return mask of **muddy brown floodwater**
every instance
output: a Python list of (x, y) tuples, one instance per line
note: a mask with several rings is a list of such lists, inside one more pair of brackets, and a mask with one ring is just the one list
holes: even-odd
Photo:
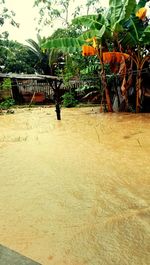
[(0, 157), (0, 243), (44, 265), (145, 265), (149, 265), (149, 253), (150, 228), (149, 224), (150, 210), (149, 206), (150, 176), (150, 114), (99, 114), (99, 108), (93, 108), (62, 109), (62, 121), (56, 121), (55, 112), (52, 108), (17, 109), (14, 115), (0, 115), (0, 146), (1, 150)]

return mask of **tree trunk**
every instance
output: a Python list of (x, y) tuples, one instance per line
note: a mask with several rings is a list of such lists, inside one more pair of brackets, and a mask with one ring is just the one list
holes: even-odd
[(100, 45), (100, 49), (97, 50), (98, 56), (100, 61), (101, 67), (101, 78), (102, 86), (105, 92), (105, 95), (107, 107), (108, 112), (113, 112), (112, 106), (110, 98), (109, 91), (107, 85), (106, 75), (103, 61), (102, 45)]
[(102, 86), (103, 86), (105, 93), (106, 100), (108, 111), (109, 112), (113, 112), (112, 106), (110, 98), (109, 91), (107, 85), (106, 75), (103, 62), (101, 62), (101, 69), (102, 67), (101, 76)]
[(136, 79), (136, 113), (139, 113), (141, 108), (141, 69), (138, 69), (138, 71)]

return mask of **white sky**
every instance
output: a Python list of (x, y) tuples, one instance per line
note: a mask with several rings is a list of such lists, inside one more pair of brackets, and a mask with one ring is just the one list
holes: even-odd
[[(38, 12), (34, 7), (33, 9), (34, 0), (5, 0), (8, 8), (14, 11), (16, 14), (15, 18), (16, 22), (20, 24), (20, 26), (18, 30), (17, 28), (10, 26), (7, 22), (5, 26), (5, 27), (2, 28), (3, 31), (6, 30), (9, 32), (9, 39), (16, 40), (24, 43), (26, 39), (33, 38), (31, 39), (37, 40), (36, 36), (37, 34), (35, 30), (36, 26), (36, 21), (35, 23), (34, 18), (37, 16)], [(73, 4), (70, 6), (72, 7), (71, 14), (73, 11), (75, 6), (81, 5), (82, 4), (83, 6), (84, 0), (75, 0)], [(47, 36), (51, 35), (54, 30), (53, 30), (49, 27), (48, 29), (48, 27), (41, 33), (42, 37), (43, 35)], [(100, 5), (107, 6), (109, 1), (110, 0), (102, 0), (100, 1)], [(58, 23), (57, 26), (58, 27)]]
[[(3, 31), (6, 30), (9, 32), (9, 39), (16, 40), (20, 42), (25, 43), (25, 40), (31, 38), (35, 40), (37, 39), (36, 37), (37, 33), (35, 29), (36, 27), (36, 23), (34, 20), (35, 16), (36, 18), (39, 11), (34, 8), (33, 9), (34, 0), (5, 0), (7, 5), (9, 9), (13, 10), (16, 14), (15, 21), (20, 24), (20, 26), (18, 30), (17, 28), (10, 26), (7, 22), (6, 26), (2, 28)], [(84, 4), (85, 0), (74, 0), (74, 4), (73, 2), (71, 6), (72, 9), (70, 13), (72, 13), (74, 9), (74, 7), (79, 5)], [(54, 28), (52, 31), (51, 27), (46, 27), (41, 36), (50, 36), (54, 30)], [(108, 6), (109, 0), (100, 0), (100, 6)], [(61, 24), (55, 23), (58, 24), (56, 28), (61, 27)]]

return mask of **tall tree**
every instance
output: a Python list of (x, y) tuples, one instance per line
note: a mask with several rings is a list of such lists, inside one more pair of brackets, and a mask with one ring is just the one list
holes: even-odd
[[(48, 24), (49, 25), (52, 27), (54, 26), (56, 29), (56, 23), (58, 23), (57, 20), (59, 19), (64, 27), (67, 27), (72, 17), (75, 17), (81, 14), (81, 12), (84, 13), (88, 14), (91, 10), (96, 10), (96, 9), (98, 6), (99, 0), (86, 0), (84, 5), (80, 4), (82, 5), (75, 6), (75, 0), (35, 0), (34, 2), (34, 6), (39, 8), (39, 14), (40, 16), (39, 21), (39, 25), (44, 25), (44, 26)], [(72, 6), (74, 6), (74, 10), (73, 11)]]
[(42, 25), (47, 25), (47, 24), (53, 27), (56, 20), (56, 19), (60, 18), (64, 26), (67, 26), (69, 22), (69, 7), (71, 0), (35, 0), (34, 5), (34, 6), (39, 8), (39, 13), (40, 17), (39, 21), (39, 25), (44, 24)]
[(11, 41), (7, 39), (0, 39), (0, 59), (1, 71), (2, 71), (6, 73), (10, 72), (21, 73), (33, 73), (35, 72), (34, 65), (36, 62), (36, 57), (28, 50), (21, 44), (16, 41)]
[(6, 20), (10, 20), (9, 21), (12, 26), (16, 26), (19, 27), (19, 24), (14, 20), (15, 14), (13, 11), (8, 9), (5, 4), (5, 0), (0, 0), (0, 28), (1, 26), (0, 35), (0, 39), (1, 37), (3, 38), (7, 36), (9, 34), (7, 33), (8, 34), (4, 33), (3, 35), (3, 31), (2, 26), (5, 24)]
[(27, 41), (28, 45), (26, 45), (26, 47), (30, 52), (30, 53), (34, 55), (36, 59), (34, 67), (38, 73), (45, 74), (45, 75), (50, 74), (49, 59), (49, 53), (47, 51), (43, 51), (41, 47), (43, 39), (38, 35), (37, 37), (38, 41), (37, 42), (32, 39), (28, 39)]
[(37, 35), (38, 42), (37, 40), (37, 42), (31, 39), (29, 39), (28, 38), (27, 43), (30, 44), (25, 47), (35, 56), (36, 60), (35, 66), (33, 67), (37, 70), (36, 71), (42, 74), (49, 75), (56, 75), (57, 68), (59, 67), (59, 63), (61, 62), (62, 58), (62, 52), (59, 51), (54, 48), (42, 50), (42, 45), (45, 41), (45, 38), (41, 38), (40, 35)]

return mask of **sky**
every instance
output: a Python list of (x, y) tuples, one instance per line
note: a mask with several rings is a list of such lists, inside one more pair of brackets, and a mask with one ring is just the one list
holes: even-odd
[[(35, 40), (37, 39), (37, 33), (35, 29), (37, 24), (36, 23), (34, 19), (38, 16), (38, 10), (35, 9), (37, 8), (33, 8), (34, 0), (5, 0), (8, 8), (12, 10), (16, 13), (15, 20), (16, 22), (20, 24), (20, 25), (19, 29), (16, 28), (9, 25), (9, 23), (6, 23), (5, 27), (3, 27), (3, 31), (6, 30), (9, 32), (9, 39), (16, 40), (22, 43), (25, 43), (25, 40), (31, 38)], [(51, 27), (45, 27), (45, 31), (44, 29), (42, 33), (41, 31), (41, 35), (46, 37), (51, 35), (54, 30), (51, 29)], [(75, 0), (73, 4), (72, 2), (71, 9), (71, 14), (73, 11), (75, 6), (81, 5), (81, 3), (83, 4), (85, 0)], [(110, 0), (105, 0), (104, 2), (103, 0), (99, 2), (104, 6), (107, 6), (109, 1)], [(56, 28), (61, 27), (61, 23), (59, 26), (58, 22)]]
[[(9, 25), (7, 22), (5, 26), (1, 29), (6, 30), (9, 32), (9, 39), (16, 40), (21, 43), (25, 43), (25, 39), (26, 40), (30, 38), (35, 40), (36, 42), (37, 38), (37, 33), (35, 29), (37, 25), (34, 19), (38, 16), (38, 10), (35, 8), (33, 8), (34, 0), (5, 0), (8, 8), (14, 11), (16, 14), (15, 18), (16, 22), (20, 24), (20, 25), (19, 29)], [(79, 5), (84, 4), (85, 0), (72, 0), (71, 8), (70, 13), (72, 13), (75, 7)], [(45, 27), (45, 28), (41, 33), (40, 35), (43, 36), (47, 37), (51, 35), (53, 33), (54, 29), (52, 31), (51, 27)], [(98, 2), (100, 2), (100, 6), (108, 6), (109, 0), (102, 0)], [(55, 29), (62, 26), (61, 24), (57, 23), (55, 24), (57, 24), (55, 28)]]
[(9, 9), (14, 11), (16, 14), (15, 18), (14, 18), (16, 22), (20, 24), (19, 28), (14, 27), (12, 26), (7, 22), (3, 28), (3, 30), (7, 30), (9, 33), (9, 39), (17, 40), (17, 41), (21, 42), (25, 42), (25, 40), (31, 38), (36, 39), (36, 33), (35, 29), (36, 25), (34, 19), (36, 16), (36, 12), (33, 7), (33, 4), (34, 0), (6, 0), (6, 4)]

